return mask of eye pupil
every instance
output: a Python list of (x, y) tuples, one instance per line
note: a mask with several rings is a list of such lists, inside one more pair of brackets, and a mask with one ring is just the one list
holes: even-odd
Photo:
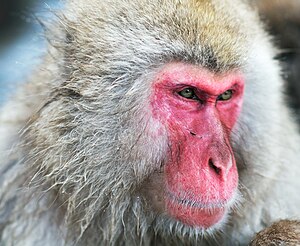
[(219, 100), (225, 101), (228, 100), (232, 98), (233, 91), (232, 90), (228, 90), (226, 91), (218, 97), (218, 101)]
[(196, 97), (193, 89), (191, 88), (187, 88), (183, 89), (183, 90), (179, 92), (179, 95), (185, 98), (192, 99), (194, 99)]

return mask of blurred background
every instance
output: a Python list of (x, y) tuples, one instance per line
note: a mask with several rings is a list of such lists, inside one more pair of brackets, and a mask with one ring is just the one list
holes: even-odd
[(40, 61), (46, 49), (47, 44), (43, 36), (43, 28), (40, 22), (48, 22), (55, 17), (53, 16), (52, 11), (62, 7), (62, 2), (58, 0), (0, 0), (0, 107), (13, 91), (18, 83), (24, 82), (32, 70)]

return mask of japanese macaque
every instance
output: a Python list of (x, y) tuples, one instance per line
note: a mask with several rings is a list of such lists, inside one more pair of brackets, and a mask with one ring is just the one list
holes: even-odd
[[(2, 110), (0, 116), (1, 155), (0, 178), (0, 226), (1, 246), (47, 245), (248, 245), (259, 232), (281, 220), (300, 220), (300, 167), (300, 141), (297, 126), (284, 99), (280, 65), (274, 58), (277, 53), (254, 8), (243, 1), (233, 0), (88, 0), (70, 0), (48, 35), (51, 45), (45, 61), (29, 81)], [(284, 242), (290, 242), (289, 234), (283, 225)], [(289, 227), (296, 233), (299, 229), (297, 224)]]

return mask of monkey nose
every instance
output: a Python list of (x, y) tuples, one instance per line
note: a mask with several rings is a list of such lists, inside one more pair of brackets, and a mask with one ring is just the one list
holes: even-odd
[(211, 157), (208, 162), (209, 168), (218, 175), (221, 175), (221, 170), (222, 172), (221, 168), (217, 167), (214, 163), (213, 159)]
[(218, 160), (219, 159), (209, 158), (208, 163), (209, 169), (216, 174), (224, 179), (227, 177), (228, 173), (232, 166), (232, 161), (230, 160), (225, 161), (224, 159)]

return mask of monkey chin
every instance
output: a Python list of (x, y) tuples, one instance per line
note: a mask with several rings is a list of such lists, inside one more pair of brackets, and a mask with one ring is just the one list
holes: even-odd
[(199, 227), (203, 229), (208, 229), (212, 227), (218, 223), (223, 220), (223, 219), (227, 213), (227, 206), (221, 203), (217, 204), (202, 204), (195, 202), (184, 200), (179, 201), (174, 199), (168, 199), (167, 197), (166, 201), (166, 207), (169, 215), (173, 218), (191, 227)]
[(241, 196), (237, 188), (230, 199), (225, 201), (203, 202), (180, 198), (172, 193), (168, 192), (165, 196), (165, 208), (167, 215), (175, 221), (179, 222), (184, 225), (192, 229), (196, 229), (201, 230), (203, 234), (208, 233), (208, 234), (214, 231), (222, 229), (223, 225), (227, 222), (229, 213), (240, 204), (241, 200)]
[(237, 207), (243, 201), (238, 188), (233, 191), (232, 197), (228, 200), (224, 201), (206, 203), (194, 200), (190, 198), (180, 198), (171, 192), (167, 190), (164, 181), (161, 177), (164, 174), (154, 174), (151, 178), (147, 179), (146, 184), (147, 189), (141, 189), (140, 194), (146, 199), (149, 209), (155, 211), (157, 215), (162, 215), (162, 218), (174, 225), (176, 224), (187, 228), (191, 233), (194, 229), (202, 234), (209, 234), (221, 229), (228, 220), (228, 216), (233, 209)]

